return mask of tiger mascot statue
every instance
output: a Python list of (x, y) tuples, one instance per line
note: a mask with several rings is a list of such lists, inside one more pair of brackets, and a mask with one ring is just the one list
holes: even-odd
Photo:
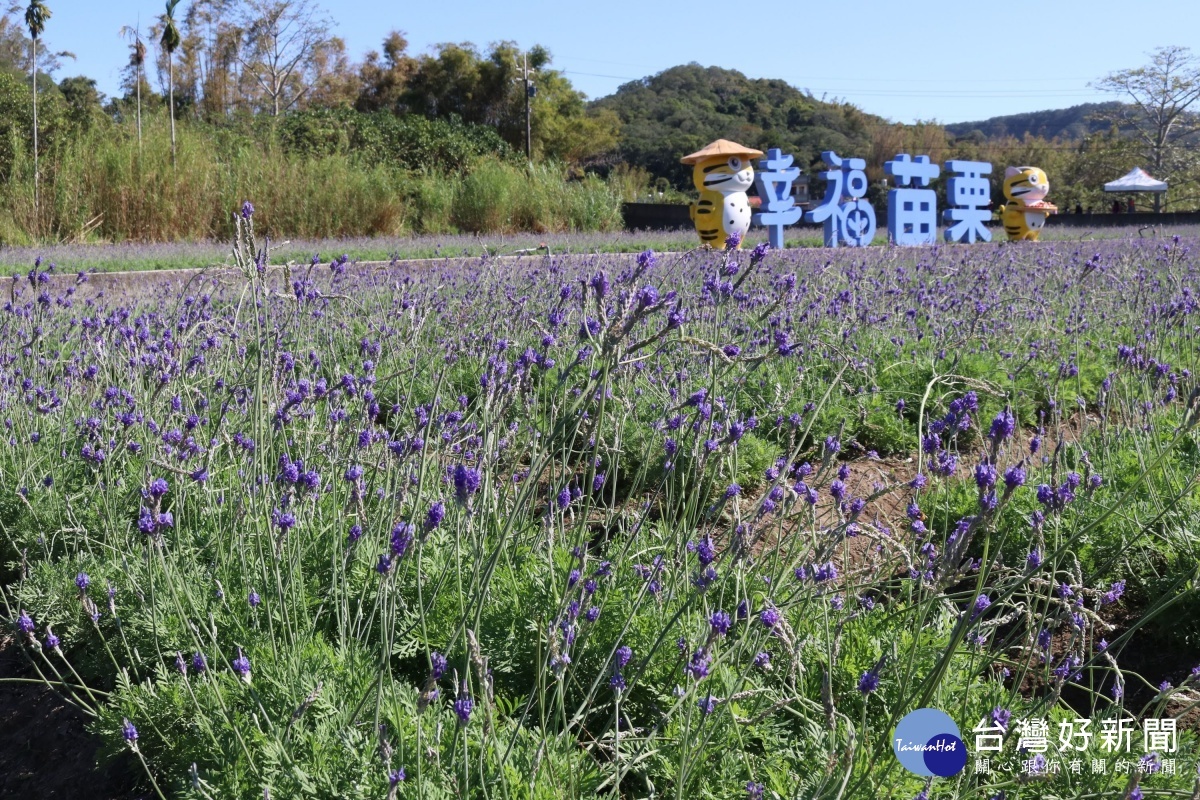
[(1004, 173), (1003, 192), (1008, 203), (1001, 207), (1001, 220), (1010, 241), (1037, 241), (1048, 216), (1057, 212), (1057, 206), (1043, 201), (1049, 190), (1048, 178), (1042, 169), (1029, 166), (1008, 167)]
[(747, 191), (754, 184), (752, 159), (764, 155), (761, 151), (719, 138), (704, 148), (681, 159), (681, 163), (693, 166), (693, 182), (700, 194), (698, 200), (689, 206), (690, 217), (703, 244), (711, 246), (736, 235), (738, 248), (749, 228), (752, 214)]

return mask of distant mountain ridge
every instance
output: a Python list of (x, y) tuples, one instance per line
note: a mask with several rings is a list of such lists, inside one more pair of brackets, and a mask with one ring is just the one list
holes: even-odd
[(974, 131), (979, 131), (985, 139), (997, 139), (1009, 136), (1020, 139), (1029, 134), (1048, 139), (1059, 139), (1067, 141), (1078, 141), (1086, 136), (1108, 130), (1110, 125), (1093, 117), (1114, 112), (1123, 104), (1113, 101), (1102, 103), (1087, 103), (1063, 109), (1052, 109), (994, 117), (984, 120), (949, 124), (944, 126), (948, 133), (959, 138), (971, 137)]

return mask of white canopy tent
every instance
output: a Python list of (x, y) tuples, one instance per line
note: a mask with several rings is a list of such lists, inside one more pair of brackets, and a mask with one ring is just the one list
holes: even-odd
[(1169, 188), (1167, 182), (1155, 179), (1139, 167), (1135, 167), (1128, 173), (1120, 178), (1106, 183), (1104, 187), (1104, 192), (1144, 192), (1163, 193)]
[(1104, 191), (1110, 193), (1150, 192), (1154, 194), (1154, 212), (1158, 213), (1161, 209), (1162, 198), (1168, 187), (1167, 182), (1155, 179), (1138, 166), (1125, 175), (1104, 185)]

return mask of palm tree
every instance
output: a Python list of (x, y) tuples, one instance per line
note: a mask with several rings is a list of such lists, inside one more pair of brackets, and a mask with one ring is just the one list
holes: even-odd
[(33, 97), (33, 152), (35, 165), (34, 184), (35, 233), (38, 226), (39, 212), (39, 177), (37, 106), (37, 56), (38, 40), (44, 30), (46, 20), (52, 16), (51, 12), (41, 0), (31, 0), (25, 12), (24, 19), (31, 35), (31, 78)]
[(175, 23), (174, 10), (181, 0), (166, 0), (163, 34), (160, 41), (168, 55), (169, 89), (169, 105), (171, 132), (172, 162), (174, 168), (176, 160), (176, 139), (173, 92), (173, 54), (181, 42), (181, 37)]
[(122, 26), (121, 35), (132, 40), (130, 62), (135, 68), (137, 107), (136, 115), (139, 149), (139, 154), (142, 146), (142, 131), (141, 98), (140, 91), (142, 80), (142, 68), (144, 64), (146, 53), (146, 48), (140, 37), (140, 24), (136, 27)]

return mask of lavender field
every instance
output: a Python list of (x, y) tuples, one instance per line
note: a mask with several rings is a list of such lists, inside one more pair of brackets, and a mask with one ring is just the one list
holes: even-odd
[[(148, 796), (183, 798), (954, 798), (1197, 798), (1200, 719), (1200, 430), (1200, 264), (1197, 235), (922, 248), (744, 250), (478, 257), (383, 266), (338, 259), (277, 270), (245, 221), (227, 271), (105, 283), (56, 253), (4, 286), (0, 398), (8, 445), (0, 455), (0, 615), (37, 676), (84, 710), (109, 753), (140, 767)], [(956, 777), (924, 779), (899, 766), (889, 739), (900, 717), (919, 706), (941, 709), (957, 722), (971, 759)], [(1146, 720), (1172, 724), (1171, 747), (1144, 734)], [(1101, 731), (1130, 728), (1129, 748), (1111, 748)], [(1061, 747), (1062, 725), (1080, 721), (1090, 733)], [(977, 753), (976, 729), (1001, 747)], [(1039, 748), (1031, 720), (1049, 729)]]

